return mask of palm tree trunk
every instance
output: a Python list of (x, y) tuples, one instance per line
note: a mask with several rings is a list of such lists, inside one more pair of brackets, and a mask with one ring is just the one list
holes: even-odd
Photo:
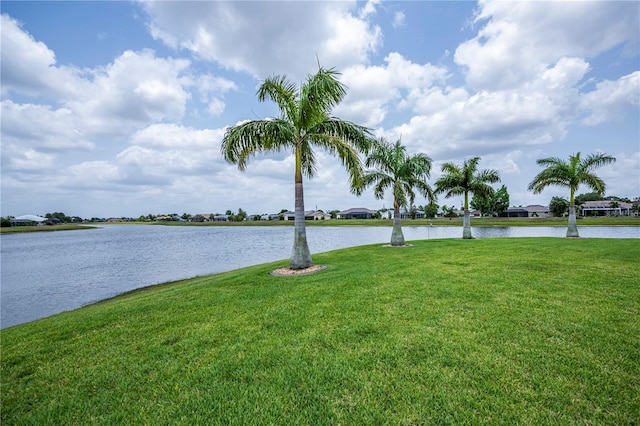
[(463, 228), (463, 239), (472, 239), (471, 229), (470, 224), (470, 216), (468, 198), (468, 192), (465, 192), (464, 197), (464, 205)]
[(393, 228), (391, 238), (391, 246), (400, 246), (405, 244), (405, 239), (402, 231), (401, 224), (401, 220), (400, 216), (399, 205), (394, 201), (394, 211)]
[(571, 237), (575, 238), (579, 237), (578, 229), (576, 223), (576, 219), (575, 206), (572, 202), (569, 207), (569, 211), (568, 226), (566, 237)]
[(291, 255), (290, 264), (290, 269), (304, 269), (312, 266), (312, 261), (310, 251), (308, 247), (306, 234), (305, 217), (303, 189), (300, 152), (297, 148), (296, 153), (295, 195), (294, 237), (294, 242)]

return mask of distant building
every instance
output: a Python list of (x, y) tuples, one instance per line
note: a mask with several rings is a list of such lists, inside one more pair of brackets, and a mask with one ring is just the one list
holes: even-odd
[(499, 214), (499, 217), (508, 217), (525, 218), (548, 217), (550, 216), (550, 212), (548, 207), (540, 205), (530, 205), (525, 207), (511, 207)]
[(283, 220), (287, 221), (291, 220), (295, 220), (295, 212), (289, 211), (285, 212), (282, 215)]
[(376, 211), (365, 208), (353, 208), (339, 212), (337, 218), (342, 219), (371, 219), (376, 215)]
[(323, 213), (325, 212), (310, 210), (312, 211), (309, 211), (305, 212), (305, 220), (328, 220), (332, 217), (328, 214)]
[(528, 217), (549, 217), (551, 216), (550, 211), (548, 206), (536, 205), (530, 205), (523, 208), (528, 211)]
[(508, 217), (525, 218), (529, 217), (529, 212), (525, 209), (521, 207), (510, 207), (505, 211), (499, 214), (499, 217)]
[[(585, 201), (580, 207), (582, 216), (629, 216), (633, 214), (632, 209), (634, 204), (620, 201), (602, 200), (599, 201)], [(615, 207), (611, 207), (613, 203)]]
[[(403, 219), (411, 219), (411, 212), (406, 210), (407, 209), (400, 209), (400, 218)], [(415, 211), (415, 216), (413, 216), (417, 219), (422, 219), (426, 217), (424, 211), (418, 210)]]

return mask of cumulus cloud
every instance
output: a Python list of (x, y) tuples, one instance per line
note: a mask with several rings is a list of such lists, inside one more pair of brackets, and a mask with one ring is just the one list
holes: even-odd
[(585, 110), (590, 113), (583, 121), (584, 124), (592, 126), (602, 123), (621, 111), (628, 106), (640, 107), (640, 70), (613, 81), (607, 80), (597, 83), (596, 89), (583, 95), (581, 101), (581, 107)]
[(203, 149), (219, 149), (220, 143), (224, 134), (224, 129), (194, 129), (171, 123), (159, 123), (147, 127), (138, 131), (131, 137), (130, 142), (133, 145), (148, 147), (160, 147), (185, 150), (186, 151), (199, 151)]
[[(187, 101), (190, 97), (182, 77), (189, 65), (187, 60), (158, 58), (151, 49), (138, 52), (126, 51), (112, 63), (102, 69), (95, 70), (91, 84), (83, 94), (67, 101), (66, 104), (79, 115), (83, 117), (83, 121), (96, 133), (110, 133), (117, 129), (124, 133), (137, 127), (166, 119), (173, 120), (180, 119), (184, 114)], [(118, 126), (114, 126), (114, 121), (118, 121)]]
[(367, 17), (374, 13), (377, 2), (368, 2), (359, 12), (355, 1), (338, 2), (143, 2), (144, 8), (149, 18), (149, 29), (153, 37), (176, 49), (187, 49), (200, 58), (218, 63), (227, 69), (246, 72), (259, 79), (265, 78), (269, 75), (286, 73), (296, 80), (301, 80), (317, 66), (317, 58), (323, 64), (331, 64), (339, 69), (368, 59), (367, 55), (381, 45), (381, 28), (369, 23)]
[(487, 0), (480, 2), (475, 22), (484, 25), (474, 38), (463, 43), (457, 48), (454, 56), (456, 63), (466, 68), (466, 79), (470, 87), (481, 90), (514, 88), (534, 77), (551, 63), (555, 63), (564, 56), (590, 58), (620, 44), (637, 44), (639, 39), (637, 18), (640, 12), (639, 3), (620, 2), (510, 2)]
[(347, 68), (341, 77), (341, 81), (348, 87), (348, 93), (343, 102), (335, 110), (336, 114), (370, 127), (378, 126), (385, 118), (390, 109), (403, 109), (415, 104), (421, 100), (424, 92), (428, 91), (436, 83), (443, 83), (448, 78), (448, 70), (442, 67), (437, 67), (430, 64), (421, 65), (411, 62), (395, 51), (384, 58), (386, 65), (374, 66), (359, 65)]
[(405, 22), (406, 16), (404, 12), (405, 11), (396, 11), (394, 15), (394, 20), (393, 18), (392, 26), (395, 28), (399, 28), (404, 27), (406, 26)]

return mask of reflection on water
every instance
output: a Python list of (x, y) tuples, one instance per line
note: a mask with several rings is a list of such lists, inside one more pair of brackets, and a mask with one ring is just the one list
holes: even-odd
[[(7, 327), (75, 308), (147, 285), (222, 272), (247, 266), (285, 259), (290, 256), (293, 233), (292, 227), (175, 227), (126, 225), (83, 231), (5, 234), (1, 238), (1, 327)], [(307, 227), (310, 250), (315, 253), (360, 245), (389, 242), (391, 227), (357, 227), (342, 226), (338, 227)], [(475, 238), (542, 236), (565, 237), (566, 227), (471, 227)], [(403, 231), (407, 240), (417, 240), (462, 237), (461, 227), (418, 227), (404, 226)], [(580, 235), (589, 238), (640, 238), (640, 227), (580, 227)]]

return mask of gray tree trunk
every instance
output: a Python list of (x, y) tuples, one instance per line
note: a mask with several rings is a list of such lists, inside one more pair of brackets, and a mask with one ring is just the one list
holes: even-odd
[(307, 241), (306, 233), (303, 190), (302, 182), (295, 182), (295, 205), (294, 228), (294, 242), (290, 262), (290, 269), (302, 269), (310, 267), (313, 265), (310, 252)]
[(568, 226), (566, 237), (570, 237), (575, 238), (579, 237), (578, 229), (576, 224), (576, 220), (575, 205), (571, 204), (569, 207), (569, 211)]
[(394, 207), (394, 211), (393, 226), (391, 238), (391, 246), (400, 246), (405, 244), (405, 239), (402, 231), (401, 224), (401, 220), (400, 216), (399, 207)]
[(470, 213), (468, 209), (464, 209), (463, 224), (463, 239), (471, 239), (473, 238), (471, 233), (470, 218)]

